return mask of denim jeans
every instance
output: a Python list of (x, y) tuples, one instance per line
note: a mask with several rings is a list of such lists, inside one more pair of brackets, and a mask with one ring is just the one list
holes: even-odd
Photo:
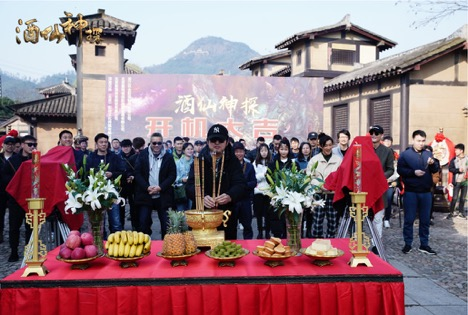
[(405, 245), (412, 246), (413, 238), (413, 225), (417, 214), (419, 214), (419, 230), (420, 246), (428, 246), (429, 238), (430, 217), (432, 201), (432, 193), (430, 192), (421, 193), (409, 192), (405, 192), (403, 196), (404, 204), (404, 221), (403, 234)]
[(158, 217), (160, 222), (161, 228), (161, 239), (163, 239), (167, 231), (167, 209), (161, 209), (161, 203), (160, 198), (152, 199), (152, 205), (144, 205), (140, 206), (138, 210), (139, 224), (139, 231), (140, 231), (151, 236), (152, 232), (151, 228), (153, 223), (152, 216), (152, 211), (155, 210), (158, 212)]
[(110, 234), (118, 231), (122, 231), (123, 229), (120, 218), (120, 205), (118, 204), (113, 204), (111, 208), (111, 209), (108, 210), (108, 218)]
[(393, 196), (395, 191), (395, 187), (389, 187), (386, 193), (387, 203), (385, 209), (384, 221), (385, 220), (390, 220), (392, 211)]
[(459, 201), (459, 204), (458, 209), (460, 213), (465, 214), (464, 211), (464, 204), (468, 186), (464, 185), (461, 183), (456, 183), (453, 188), (453, 198), (450, 204), (450, 213), (454, 214), (457, 201)]

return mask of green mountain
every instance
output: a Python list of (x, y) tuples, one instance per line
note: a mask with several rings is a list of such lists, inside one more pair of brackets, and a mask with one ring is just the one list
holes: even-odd
[[(250, 75), (249, 71), (241, 71), (238, 67), (245, 62), (260, 55), (243, 43), (228, 41), (218, 37), (205, 37), (195, 41), (181, 52), (163, 64), (144, 67), (142, 72), (153, 74), (217, 74), (222, 71), (227, 75)], [(43, 77), (37, 81), (26, 78), (19, 78), (5, 72), (0, 69), (0, 73), (2, 86), (2, 96), (9, 98), (17, 103), (26, 102), (42, 98), (38, 93), (39, 89), (59, 84), (66, 80), (72, 85), (76, 85), (76, 75), (74, 71), (65, 72)]]
[(145, 73), (158, 74), (217, 74), (222, 71), (228, 75), (250, 75), (249, 71), (241, 71), (238, 67), (245, 62), (260, 55), (244, 43), (234, 42), (228, 41), (222, 38), (209, 36), (196, 40), (181, 52), (163, 64), (150, 66), (143, 69)]

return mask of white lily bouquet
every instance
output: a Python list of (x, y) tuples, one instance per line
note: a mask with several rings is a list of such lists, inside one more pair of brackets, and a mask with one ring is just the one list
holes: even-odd
[[(269, 169), (266, 176), (270, 187), (265, 193), (271, 198), (271, 204), (280, 217), (285, 212), (287, 228), (288, 245), (294, 250), (299, 251), (301, 247), (300, 234), (300, 230), (302, 221), (303, 209), (312, 208), (316, 206), (323, 207), (325, 202), (321, 197), (319, 193), (324, 183), (322, 179), (309, 175), (298, 169), (294, 162), (290, 169), (285, 168), (279, 169), (278, 161), (274, 173)], [(314, 171), (317, 166), (317, 162), (312, 169)], [(315, 173), (312, 171), (311, 174)]]
[(68, 180), (65, 185), (67, 190), (66, 194), (68, 197), (65, 203), (65, 212), (71, 211), (72, 214), (79, 213), (86, 211), (108, 210), (114, 203), (124, 202), (117, 189), (120, 185), (121, 175), (113, 181), (107, 178), (105, 174), (110, 164), (105, 165), (101, 162), (98, 170), (91, 169), (87, 174), (83, 166), (76, 174), (68, 164), (61, 164), (66, 173)]

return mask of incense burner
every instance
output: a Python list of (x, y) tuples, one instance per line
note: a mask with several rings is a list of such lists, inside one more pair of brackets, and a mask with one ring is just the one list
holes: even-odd
[(192, 229), (193, 234), (196, 240), (198, 247), (207, 247), (214, 248), (218, 244), (224, 241), (224, 231), (218, 231), (216, 228), (222, 224), (226, 227), (231, 211), (228, 210), (224, 211), (216, 209), (208, 210), (189, 210), (185, 212), (187, 223)]

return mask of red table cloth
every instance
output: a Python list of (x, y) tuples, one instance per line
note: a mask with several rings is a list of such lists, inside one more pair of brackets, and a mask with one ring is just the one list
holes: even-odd
[[(349, 239), (332, 239), (333, 245), (343, 250), (346, 254), (333, 260), (333, 265), (321, 267), (312, 264), (310, 258), (304, 255), (290, 258), (281, 266), (273, 268), (264, 265), (264, 260), (250, 254), (237, 261), (235, 267), (219, 267), (216, 261), (201, 253), (188, 259), (188, 266), (171, 267), (170, 262), (157, 256), (162, 247), (162, 241), (153, 241), (151, 255), (139, 261), (139, 267), (124, 269), (119, 266), (119, 262), (103, 257), (92, 262), (91, 267), (85, 270), (71, 270), (70, 265), (56, 260), (58, 248), (49, 253), (45, 265), (50, 272), (44, 277), (33, 275), (22, 279), (23, 270), (18, 271), (2, 280), (0, 294), (1, 314), (86, 314), (246, 314), (321, 314), (326, 315), (341, 314), (371, 315), (380, 314), (404, 314), (404, 286), (402, 273), (372, 253), (369, 258), (374, 267), (359, 266), (353, 269), (347, 263), (351, 257), (348, 247)], [(264, 242), (253, 240), (238, 242), (251, 251)], [(309, 246), (313, 240), (303, 240), (303, 246)]]

